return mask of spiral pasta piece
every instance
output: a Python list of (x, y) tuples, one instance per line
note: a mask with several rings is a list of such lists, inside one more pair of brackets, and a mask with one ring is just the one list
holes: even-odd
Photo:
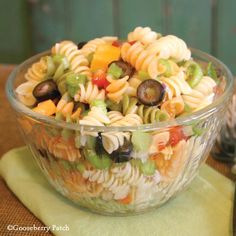
[(191, 53), (190, 51), (183, 40), (173, 35), (168, 35), (163, 37), (162, 37), (151, 44), (147, 47), (147, 51), (148, 51), (158, 56), (158, 58), (162, 58), (167, 59), (172, 58), (176, 60), (176, 61), (189, 60), (191, 57)]
[(61, 94), (64, 94), (65, 93), (67, 89), (66, 84), (66, 80), (67, 76), (74, 74), (72, 71), (67, 71), (69, 72), (61, 72), (60, 75), (59, 73), (57, 78), (53, 77), (55, 78), (53, 78), (57, 85), (58, 89)]
[(47, 74), (47, 62), (46, 57), (42, 57), (39, 61), (34, 63), (27, 71), (25, 75), (25, 78), (29, 81), (36, 81), (40, 82), (40, 81), (44, 80)]
[(128, 132), (106, 132), (101, 134), (102, 136), (102, 141), (104, 149), (110, 154), (114, 151), (118, 149), (119, 147), (124, 145), (126, 139), (128, 141), (130, 138), (130, 133)]
[(57, 54), (65, 56), (68, 60), (70, 64), (70, 69), (75, 73), (84, 74), (88, 76), (89, 77), (91, 77), (91, 73), (89, 67), (88, 68), (89, 63), (87, 58), (82, 54), (80, 50), (79, 51), (76, 44), (75, 44), (71, 41), (62, 41), (62, 42), (55, 44), (51, 50), (52, 54)]
[(208, 105), (212, 102), (214, 95), (214, 94), (213, 90), (216, 85), (216, 82), (211, 78), (207, 76), (203, 76), (203, 77), (197, 86), (193, 89), (192, 90), (191, 94), (182, 95), (185, 105), (186, 104), (191, 108), (195, 110), (197, 109), (197, 110)]
[(73, 162), (80, 159), (81, 157), (80, 150), (76, 148), (75, 147), (73, 139), (66, 140), (59, 136), (55, 137), (50, 136), (44, 131), (46, 130), (42, 130), (42, 132), (35, 132), (35, 138), (37, 141), (36, 143), (39, 149), (47, 150), (54, 156), (60, 159), (68, 160)]
[(69, 96), (66, 92), (61, 98), (57, 104), (56, 109), (57, 114), (59, 112), (66, 118), (70, 117), (72, 121), (75, 121), (80, 117), (81, 109), (80, 107), (78, 108), (74, 111), (74, 102), (71, 101)]
[(124, 43), (121, 48), (121, 55), (122, 59), (130, 64), (138, 71), (144, 71), (148, 73), (150, 77), (154, 79), (158, 75), (161, 73), (158, 69), (158, 61), (157, 56), (149, 51), (145, 50), (143, 45), (138, 41), (137, 42), (131, 45), (130, 43)]
[[(124, 164), (117, 167), (111, 168), (111, 170), (85, 170), (83, 173), (83, 177), (90, 182), (100, 184), (103, 186), (102, 195), (111, 195), (108, 199), (116, 199), (114, 200), (124, 199), (128, 194), (132, 192), (133, 197), (133, 201), (141, 201), (150, 194), (150, 189), (153, 193), (153, 189), (154, 185), (160, 182), (160, 176), (157, 170), (153, 176), (144, 176), (141, 172), (137, 166), (133, 166), (128, 162)], [(148, 189), (148, 192), (144, 191)]]
[(67, 160), (72, 161), (72, 162), (80, 159), (81, 155), (79, 149), (76, 149), (74, 145), (71, 141), (66, 141), (62, 138), (52, 138), (48, 141), (47, 146), (47, 147), (50, 153), (59, 158)]
[(151, 30), (151, 28), (147, 27), (136, 27), (133, 31), (128, 34), (128, 41), (139, 41), (145, 45), (149, 44), (153, 42), (161, 35)]
[(182, 96), (177, 96), (179, 97), (174, 97), (171, 99), (164, 102), (161, 106), (161, 111), (167, 112), (170, 118), (174, 118), (178, 115), (182, 113), (184, 110), (185, 105), (183, 100)]
[(106, 37), (98, 38), (94, 39), (89, 41), (82, 47), (81, 52), (83, 55), (87, 57), (89, 54), (95, 52), (98, 46), (105, 44), (111, 44), (112, 42), (117, 40), (117, 37), (109, 36), (104, 36)]
[[(93, 106), (86, 116), (79, 120), (79, 124), (82, 125), (99, 126), (104, 126), (104, 124), (110, 124), (110, 120), (106, 113), (104, 113), (104, 112), (101, 108)], [(85, 135), (90, 135), (96, 137), (98, 136), (98, 134), (97, 132), (89, 131), (80, 131)]]
[(110, 122), (109, 118), (108, 117), (101, 108), (97, 107), (92, 107), (91, 109), (85, 117), (79, 121), (80, 124), (85, 125), (91, 125), (100, 126), (104, 126), (104, 124), (109, 124)]
[(122, 97), (129, 85), (129, 83), (127, 81), (129, 77), (127, 76), (124, 77), (118, 80), (110, 80), (110, 84), (106, 89), (107, 93), (107, 97), (111, 100), (117, 103), (119, 103), (122, 98)]
[(162, 110), (161, 110), (157, 107), (146, 107), (143, 105), (139, 105), (138, 108), (137, 113), (142, 120), (144, 124), (152, 123), (166, 120), (170, 119), (170, 117), (168, 113), (166, 111)]
[(110, 124), (110, 126), (137, 126), (142, 124), (143, 122), (140, 116), (136, 114), (128, 114), (125, 116), (123, 116), (123, 118), (116, 121)]
[(123, 119), (124, 116), (123, 116), (121, 112), (117, 111), (111, 111), (109, 112), (108, 113), (108, 117), (110, 120), (111, 125), (113, 123), (114, 123), (119, 120)]
[(75, 95), (74, 98), (75, 101), (79, 101), (81, 102), (90, 104), (93, 100), (97, 99), (104, 100), (105, 98), (105, 90), (103, 89), (99, 90), (97, 85), (95, 85), (90, 81), (89, 81), (86, 86), (82, 84), (79, 84), (80, 89), (78, 91)]
[(130, 98), (126, 93), (123, 97), (122, 102), (122, 113), (125, 115), (129, 114), (133, 114), (137, 112), (138, 107), (137, 105), (138, 101), (137, 98), (133, 97)]
[(137, 92), (137, 89), (140, 84), (141, 84), (142, 80), (140, 78), (139, 79), (137, 75), (135, 75), (131, 77), (128, 81), (129, 85), (126, 91), (126, 94), (132, 96), (136, 96)]
[(166, 146), (168, 144), (170, 137), (170, 133), (169, 131), (165, 131), (163, 132), (157, 133), (152, 136), (152, 140), (151, 144), (149, 148), (149, 154), (151, 155), (159, 152), (162, 151), (158, 149), (160, 149), (160, 147)]
[(107, 191), (111, 192), (112, 195), (115, 200), (121, 199), (125, 198), (128, 194), (130, 190), (130, 186), (121, 179), (116, 178), (116, 176), (111, 173), (107, 170), (86, 170), (88, 171), (84, 171), (83, 176), (84, 178), (89, 180), (90, 182), (101, 183), (102, 187), (103, 187), (103, 191), (107, 192)]
[(33, 80), (29, 80), (29, 81), (23, 83), (19, 85), (16, 89), (16, 93), (18, 98), (24, 105), (29, 106), (33, 106), (36, 102), (36, 100), (32, 93), (32, 92), (34, 88), (38, 83), (38, 82)]
[(171, 98), (179, 96), (182, 94), (191, 94), (192, 90), (188, 83), (187, 83), (185, 79), (185, 75), (183, 71), (180, 71), (176, 76), (166, 77), (161, 77), (160, 80), (165, 86), (166, 88), (166, 92), (168, 99), (173, 99)]
[(126, 164), (118, 167), (116, 167), (111, 170), (115, 175), (117, 177), (130, 185), (130, 191), (133, 196), (133, 203), (137, 203), (145, 201), (154, 193), (155, 193), (155, 187), (160, 181), (161, 180), (159, 172), (157, 171), (151, 176), (145, 176), (140, 170), (137, 166), (132, 166), (128, 161)]
[(164, 182), (170, 182), (174, 180), (184, 167), (189, 154), (189, 150), (188, 147), (189, 141), (181, 140), (177, 145), (172, 148), (171, 146), (171, 151), (167, 151), (165, 154), (164, 152), (156, 154), (154, 158), (159, 171), (160, 171), (162, 177)]

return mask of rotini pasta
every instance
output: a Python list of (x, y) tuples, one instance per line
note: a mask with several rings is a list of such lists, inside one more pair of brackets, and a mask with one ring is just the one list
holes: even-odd
[(42, 149), (47, 150), (54, 156), (60, 159), (68, 160), (73, 162), (80, 159), (81, 157), (80, 150), (76, 148), (75, 147), (74, 142), (72, 139), (66, 140), (59, 136), (55, 137), (50, 136), (44, 131), (46, 130), (42, 130), (41, 132), (36, 134), (35, 137), (37, 140), (37, 144), (39, 149)]
[(88, 76), (89, 79), (91, 77), (91, 73), (89, 67), (88, 68), (89, 63), (87, 58), (81, 53), (81, 51), (77, 49), (77, 45), (75, 44), (71, 41), (62, 41), (62, 42), (55, 44), (51, 51), (52, 51), (52, 54), (57, 54), (61, 55), (66, 56), (70, 64), (70, 69), (75, 73), (84, 74)]
[(148, 51), (158, 56), (158, 58), (162, 58), (167, 59), (172, 58), (176, 60), (176, 61), (189, 60), (191, 56), (191, 52), (190, 51), (183, 40), (173, 35), (168, 35), (163, 37), (162, 37), (151, 44), (147, 47), (147, 51)]
[(79, 119), (81, 113), (81, 109), (79, 106), (75, 111), (74, 109), (74, 105), (73, 101), (72, 101), (67, 93), (65, 93), (59, 101), (57, 105), (56, 110), (57, 114), (59, 112), (66, 118), (71, 117), (69, 118), (73, 121), (77, 121), (75, 120)]
[(129, 85), (127, 89), (126, 90), (126, 94), (130, 96), (134, 96), (135, 97), (136, 95), (138, 86), (141, 84), (142, 80), (140, 78), (139, 79), (137, 75), (135, 75), (131, 77), (128, 81)]
[(97, 38), (89, 41), (82, 47), (81, 52), (82, 54), (87, 57), (89, 54), (95, 52), (98, 46), (105, 44), (111, 44), (112, 42), (117, 40), (117, 37), (109, 36), (105, 36), (107, 37)]
[(160, 81), (165, 85), (166, 91), (166, 92), (168, 99), (172, 99), (173, 97), (177, 97), (181, 95), (182, 94), (191, 94), (192, 90), (188, 83), (186, 82), (184, 73), (185, 72), (181, 71), (175, 76), (167, 77), (160, 77)]
[(176, 146), (172, 148), (171, 153), (167, 152), (167, 156), (163, 153), (159, 153), (155, 158), (158, 168), (163, 178), (164, 183), (165, 182), (169, 182), (174, 180), (173, 179), (180, 173), (180, 168), (184, 168), (185, 162), (188, 157), (188, 150), (187, 146), (189, 141), (181, 140)]
[(151, 144), (149, 148), (149, 154), (151, 155), (159, 152), (162, 150), (160, 150), (161, 148), (166, 146), (167, 145), (170, 138), (170, 134), (167, 130), (166, 132), (163, 132), (155, 134), (152, 136), (152, 140)]
[(56, 83), (58, 87), (59, 92), (62, 94), (66, 93), (67, 90), (66, 81), (67, 76), (69, 76), (75, 73), (71, 72), (73, 71), (70, 71), (66, 72), (62, 73), (64, 72), (62, 72), (55, 77), (53, 78)]
[(127, 114), (127, 115), (123, 117), (123, 118), (116, 121), (110, 124), (110, 126), (137, 126), (142, 124), (143, 123), (141, 117), (139, 115), (135, 114)]
[[(97, 107), (92, 107), (91, 109), (86, 116), (84, 116), (80, 121), (79, 119), (79, 124), (82, 125), (99, 126), (104, 126), (104, 124), (110, 124), (110, 120), (108, 116), (104, 112), (101, 108)], [(98, 136), (98, 134), (97, 132), (83, 131), (84, 136), (85, 135)]]
[(182, 95), (184, 102), (185, 103), (191, 108), (194, 110), (200, 109), (208, 105), (212, 102), (214, 95), (213, 89), (216, 85), (216, 82), (211, 78), (207, 76), (203, 76), (203, 77), (197, 86), (193, 89), (192, 90), (191, 94)]
[(116, 122), (122, 119), (123, 119), (124, 116), (118, 111), (111, 111), (109, 112), (108, 113), (108, 117), (110, 120), (110, 122), (111, 124)]
[(155, 54), (151, 53), (144, 49), (144, 46), (138, 41), (132, 45), (129, 43), (124, 43), (121, 48), (121, 56), (123, 60), (131, 64), (138, 71), (147, 71), (151, 78), (156, 78), (156, 76), (161, 73), (159, 72), (158, 71), (158, 66), (157, 68), (158, 63), (157, 56), (156, 58)]
[[(106, 170), (88, 170), (84, 171), (83, 176), (86, 179), (92, 182), (98, 183), (102, 185), (105, 192), (110, 191), (112, 194), (114, 199), (117, 200), (125, 198), (133, 188), (136, 201), (143, 200), (145, 193), (144, 189), (149, 189), (154, 187), (154, 184), (160, 183), (160, 176), (158, 172), (157, 172), (151, 177), (144, 176), (140, 171), (138, 167), (134, 166), (133, 167), (130, 163), (126, 163), (120, 166), (112, 168), (110, 171)], [(147, 193), (146, 197), (150, 194)], [(135, 186), (136, 192), (134, 189)]]
[(64, 139), (60, 138), (56, 139), (54, 138), (50, 138), (47, 143), (47, 147), (50, 153), (59, 158), (71, 161), (75, 161), (80, 159), (81, 155), (79, 149), (77, 149), (75, 148), (73, 143), (69, 143), (72, 141), (66, 142)]
[(170, 118), (167, 112), (160, 110), (157, 106), (153, 106), (149, 107), (143, 105), (139, 105), (137, 104), (138, 102), (136, 98), (133, 98), (126, 95), (124, 95), (122, 102), (122, 111), (124, 115), (131, 114), (135, 114), (139, 115), (143, 122), (145, 124), (157, 122), (167, 120)]
[(16, 93), (19, 99), (24, 105), (29, 106), (33, 106), (36, 102), (36, 100), (32, 93), (32, 92), (34, 88), (38, 83), (38, 82), (33, 80), (29, 80), (29, 81), (23, 83), (16, 88)]
[(137, 113), (142, 120), (144, 124), (152, 123), (156, 122), (163, 121), (170, 119), (168, 112), (161, 110), (157, 107), (146, 107), (143, 105), (139, 105), (138, 108)]
[(130, 134), (127, 132), (106, 132), (101, 134), (102, 136), (102, 141), (104, 149), (110, 154), (114, 151), (118, 149), (119, 147), (124, 145), (126, 139), (128, 142), (130, 138)]
[(100, 170), (93, 170), (89, 171), (85, 171), (83, 175), (86, 179), (86, 176), (88, 180), (92, 182), (102, 182), (102, 185), (104, 189), (110, 191), (112, 194), (114, 199), (119, 200), (117, 199), (121, 199), (127, 196), (130, 190), (130, 186), (121, 180), (120, 180), (106, 170), (98, 171)]
[(121, 99), (129, 85), (129, 83), (127, 81), (129, 77), (127, 76), (124, 77), (118, 80), (110, 80), (110, 84), (106, 89), (107, 93), (107, 97), (111, 100), (117, 103), (119, 103)]
[(180, 114), (184, 111), (184, 106), (185, 106), (182, 96), (177, 96), (179, 97), (175, 97), (170, 100), (165, 101), (161, 106), (161, 110), (167, 113), (168, 113), (168, 114), (170, 118), (174, 118)]
[(122, 113), (125, 115), (130, 114), (134, 114), (136, 113), (138, 108), (137, 104), (138, 102), (137, 98), (133, 97), (131, 99), (126, 93), (123, 97), (122, 102)]
[(78, 91), (75, 95), (74, 98), (75, 101), (79, 101), (81, 102), (90, 104), (93, 100), (97, 99), (104, 100), (105, 98), (105, 90), (103, 89), (99, 90), (97, 85), (94, 85), (90, 80), (85, 87), (83, 84), (79, 84), (80, 89)]
[(139, 41), (145, 45), (149, 44), (153, 42), (158, 38), (161, 36), (161, 35), (151, 30), (151, 28), (147, 27), (136, 27), (133, 31), (128, 34), (128, 41)]
[(40, 81), (44, 80), (47, 74), (47, 68), (48, 70), (47, 61), (46, 57), (42, 57), (39, 61), (33, 64), (27, 71), (25, 75), (25, 78), (29, 81), (36, 81), (40, 82)]

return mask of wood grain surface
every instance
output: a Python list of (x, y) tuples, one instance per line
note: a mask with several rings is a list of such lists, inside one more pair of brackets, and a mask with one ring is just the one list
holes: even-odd
[[(32, 225), (39, 226), (43, 226), (43, 224), (26, 208), (20, 202), (15, 196), (8, 188), (0, 176), (0, 235), (51, 235), (50, 233), (46, 233), (42, 231), (38, 231), (33, 234), (28, 234), (25, 232), (21, 233), (19, 232), (15, 232), (11, 234), (7, 230), (7, 225), (11, 224), (15, 224), (18, 222), (19, 225), (26, 226)], [(13, 111), (10, 106), (7, 100), (5, 92), (5, 84), (8, 77), (14, 67), (13, 65), (0, 65), (0, 126), (1, 135), (0, 136), (0, 156), (7, 151), (13, 148), (18, 147), (24, 145), (23, 141), (20, 136), (16, 123)], [(207, 163), (218, 171), (232, 180), (236, 180), (234, 176), (230, 173), (230, 165), (219, 162), (215, 160), (209, 156)]]

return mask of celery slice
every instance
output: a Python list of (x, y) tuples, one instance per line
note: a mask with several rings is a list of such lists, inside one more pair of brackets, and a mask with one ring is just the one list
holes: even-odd
[(109, 66), (108, 70), (108, 74), (112, 75), (113, 77), (117, 79), (122, 76), (123, 72), (123, 70), (118, 66), (114, 63), (113, 63)]
[(97, 99), (93, 100), (90, 104), (90, 107), (96, 106), (94, 107), (100, 107), (105, 114), (107, 113), (107, 109), (106, 106), (107, 106), (105, 102), (103, 100), (99, 99)]
[(134, 147), (134, 150), (139, 152), (143, 152), (148, 151), (149, 145), (150, 147), (151, 139), (151, 135), (147, 133), (140, 131), (134, 131), (133, 133), (132, 131), (132, 136), (131, 140)]

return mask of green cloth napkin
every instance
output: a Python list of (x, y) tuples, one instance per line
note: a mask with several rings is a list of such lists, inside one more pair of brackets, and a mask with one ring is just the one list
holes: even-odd
[(129, 236), (133, 235), (138, 236), (196, 236), (224, 236), (231, 235), (231, 225), (234, 183), (206, 165), (203, 165), (198, 176), (194, 180), (189, 188), (184, 192), (168, 202), (162, 207), (150, 212), (139, 215), (123, 217), (119, 217), (103, 216), (82, 210), (54, 190), (41, 173), (39, 168), (36, 165), (28, 148), (25, 147), (12, 150), (5, 154), (0, 161), (0, 173), (9, 187), (26, 207), (37, 217), (48, 226), (68, 226), (69, 231), (52, 231), (53, 234), (58, 235), (86, 236), (90, 235), (103, 236)]

